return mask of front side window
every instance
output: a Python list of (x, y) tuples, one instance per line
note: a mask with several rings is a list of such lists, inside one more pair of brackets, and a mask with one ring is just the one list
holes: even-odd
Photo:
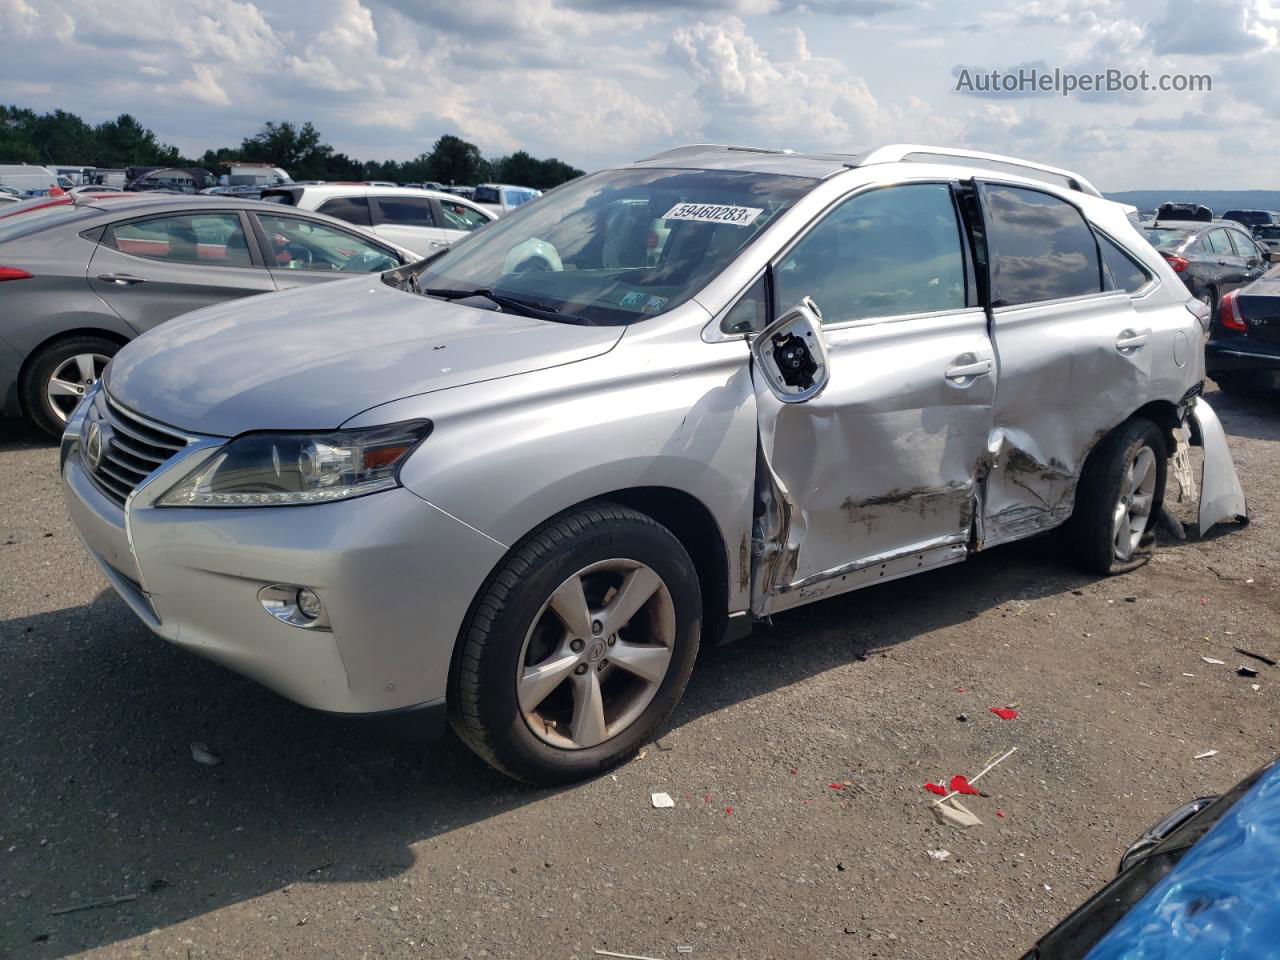
[(267, 260), (271, 269), (279, 269), (360, 273), (382, 272), (400, 265), (399, 261), (383, 248), (363, 239), (325, 224), (292, 217), (269, 214), (256, 214), (267, 239)]
[(367, 198), (363, 196), (351, 196), (334, 198), (326, 201), (318, 207), (318, 212), (340, 219), (358, 226), (368, 227), (372, 225)]
[(431, 227), (436, 226), (430, 199), (422, 197), (378, 197), (377, 201), (382, 223), (391, 226)]
[(1227, 232), (1236, 255), (1248, 258), (1254, 258), (1258, 256), (1257, 251), (1252, 239), (1237, 231), (1229, 230)]
[(985, 189), (989, 218), (989, 237), (992, 307), (1009, 306), (1100, 293), (1102, 288), (1098, 245), (1082, 214), (1072, 205), (1054, 195), (1025, 188), (988, 184)]
[(960, 230), (949, 185), (939, 183), (906, 185), (873, 190), (845, 201), (806, 235), (774, 268), (774, 284), (779, 315), (809, 296), (819, 306), (824, 325), (871, 318), (964, 309), (966, 302), (965, 270)]
[(442, 226), (447, 229), (470, 231), (488, 223), (491, 219), (480, 211), (465, 204), (441, 199), (440, 206), (444, 222)]
[(251, 265), (250, 253), (239, 215), (235, 213), (204, 213), (160, 217), (114, 225), (108, 231), (106, 242), (123, 253), (165, 261), (216, 266), (246, 267)]
[(416, 276), (417, 289), (457, 292), (485, 290), (534, 304), (551, 319), (596, 324), (625, 324), (672, 309), (692, 297), (725, 268), (775, 220), (818, 183), (813, 179), (738, 171), (646, 168), (608, 171), (571, 182), (542, 197), (518, 216), (498, 219), (464, 243), (430, 260)]

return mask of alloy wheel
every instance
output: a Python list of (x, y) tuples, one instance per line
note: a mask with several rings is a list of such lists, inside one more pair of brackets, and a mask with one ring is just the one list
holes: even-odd
[(593, 563), (564, 580), (543, 605), (526, 636), (517, 666), (516, 691), (520, 710), (530, 730), (542, 741), (565, 750), (589, 749), (619, 734), (637, 720), (655, 697), (670, 667), (676, 631), (675, 605), (666, 584), (653, 569), (638, 561), (618, 558)]
[(46, 384), (46, 398), (49, 409), (58, 420), (65, 423), (76, 406), (91, 386), (101, 375), (110, 359), (107, 355), (96, 353), (81, 353), (68, 358), (56, 367)]
[(1121, 481), (1120, 497), (1114, 509), (1113, 542), (1115, 557), (1121, 561), (1128, 561), (1133, 556), (1146, 530), (1153, 506), (1157, 478), (1156, 455), (1150, 446), (1144, 445), (1137, 450), (1127, 467)]

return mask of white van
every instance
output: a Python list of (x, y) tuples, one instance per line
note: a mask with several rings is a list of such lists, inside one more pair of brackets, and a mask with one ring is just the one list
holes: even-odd
[(47, 194), (52, 188), (58, 187), (58, 177), (53, 171), (43, 166), (27, 164), (0, 164), (0, 184), (19, 190), (24, 196), (35, 196)]

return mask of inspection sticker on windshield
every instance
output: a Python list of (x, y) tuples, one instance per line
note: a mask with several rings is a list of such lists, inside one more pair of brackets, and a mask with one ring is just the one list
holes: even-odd
[(763, 209), (729, 205), (688, 203), (678, 203), (664, 215), (664, 219), (713, 223), (722, 223), (745, 227), (751, 225), (763, 211)]

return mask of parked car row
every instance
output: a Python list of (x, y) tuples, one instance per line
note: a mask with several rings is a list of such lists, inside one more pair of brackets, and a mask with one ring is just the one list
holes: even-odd
[(0, 220), (0, 293), (5, 309), (0, 312), (0, 392), (6, 414), (25, 415), (50, 433), (60, 434), (69, 415), (122, 345), (160, 323), (200, 307), (250, 295), (312, 284), (358, 273), (373, 274), (414, 261), (419, 255), (395, 243), (370, 236), (333, 217), (256, 201), (149, 194), (119, 194), (68, 198), (64, 202), (28, 201), (43, 206)]

